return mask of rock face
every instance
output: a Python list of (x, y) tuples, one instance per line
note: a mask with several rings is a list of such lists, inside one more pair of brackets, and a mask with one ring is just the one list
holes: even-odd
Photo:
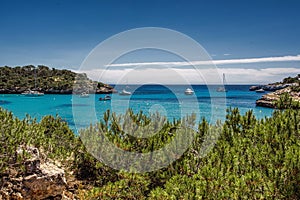
[(72, 90), (70, 89), (64, 89), (58, 90), (51, 88), (44, 91), (45, 94), (72, 94)]
[(288, 88), (281, 89), (274, 92), (269, 93), (264, 95), (259, 99), (256, 101), (256, 105), (259, 106), (272, 108), (276, 108), (276, 104), (275, 102), (279, 100), (281, 95), (284, 93), (288, 93), (293, 100), (296, 101), (300, 102), (300, 92), (292, 92), (291, 88), (290, 87), (286, 87)]
[(62, 199), (65, 190), (67, 186), (67, 183), (65, 178), (65, 174), (64, 170), (58, 167), (52, 162), (41, 162), (38, 149), (33, 147), (20, 147), (16, 153), (20, 155), (24, 151), (29, 154), (31, 158), (25, 161), (25, 174), (22, 176), (15, 176), (10, 173), (9, 177), (4, 177), (0, 192), (0, 199), (40, 199), (51, 198)]
[(257, 100), (256, 103), (257, 106), (265, 107), (274, 108), (276, 107), (275, 103), (279, 98), (280, 97), (275, 97), (271, 96), (268, 94), (264, 95), (263, 94), (262, 98)]
[(254, 91), (262, 88), (263, 87), (259, 85), (257, 86), (252, 86), (248, 89), (251, 91)]
[(23, 183), (25, 188), (21, 191), (22, 194), (25, 199), (43, 199), (49, 197), (54, 197), (62, 194), (67, 184), (65, 178), (64, 170), (61, 169), (51, 163), (44, 163), (39, 166), (33, 175), (30, 175), (23, 178)]
[(97, 92), (95, 93), (100, 94), (106, 94), (117, 93), (117, 92), (114, 88), (108, 87), (101, 87), (95, 91)]
[(262, 85), (252, 86), (248, 89), (251, 91), (259, 90), (260, 89), (264, 89), (266, 91), (274, 91), (286, 88), (292, 85), (293, 84), (269, 84), (267, 85)]
[[(70, 94), (74, 93), (74, 91), (71, 89), (59, 89), (61, 90), (51, 88), (49, 89), (44, 90), (40, 88), (38, 88), (37, 91), (41, 91), (45, 93), (46, 94)], [(29, 89), (27, 88), (19, 88), (21, 89), (16, 88), (6, 89), (0, 88), (0, 94), (20, 94), (27, 90)], [(106, 94), (117, 93), (117, 91), (113, 88), (108, 86), (106, 87), (101, 87), (95, 90), (92, 90), (91, 93), (102, 94)], [(79, 94), (85, 91), (84, 89), (83, 91), (75, 92), (77, 93)]]

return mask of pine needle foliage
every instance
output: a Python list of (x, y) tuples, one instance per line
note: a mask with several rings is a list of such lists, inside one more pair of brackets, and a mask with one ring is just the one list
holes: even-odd
[[(24, 154), (17, 157), (15, 153), (18, 148), (28, 146), (33, 146), (38, 148), (49, 158), (63, 161), (78, 178), (93, 186), (91, 190), (78, 191), (79, 196), (83, 199), (300, 199), (300, 114), (299, 109), (276, 110), (271, 117), (258, 120), (251, 110), (242, 116), (237, 108), (228, 108), (225, 123), (209, 124), (204, 118), (199, 124), (194, 132), (195, 136), (189, 147), (180, 158), (160, 170), (144, 173), (130, 173), (112, 169), (90, 155), (83, 143), (58, 116), (54, 117), (49, 116), (45, 117), (39, 122), (29, 116), (23, 120), (16, 119), (10, 112), (0, 109), (0, 176), (3, 177), (9, 168), (14, 167), (22, 173), (22, 164), (28, 155)], [(182, 126), (182, 120), (169, 121), (160, 116), (156, 116), (163, 125), (152, 137), (144, 138), (136, 137), (142, 134), (142, 129), (137, 129), (134, 136), (126, 134), (126, 126), (131, 128), (132, 124), (124, 123), (124, 118), (133, 119), (137, 123), (145, 127), (154, 119), (141, 113), (133, 113), (130, 109), (125, 116), (119, 116), (107, 111), (102, 120), (93, 126), (80, 131), (81, 136), (89, 134), (96, 138), (90, 138), (96, 141), (105, 136), (115, 145), (127, 151), (138, 152), (149, 152), (161, 148), (170, 142), (179, 132), (178, 127)], [(215, 139), (215, 145), (206, 156), (202, 156), (201, 152), (205, 138)], [(188, 119), (193, 121), (193, 115)]]

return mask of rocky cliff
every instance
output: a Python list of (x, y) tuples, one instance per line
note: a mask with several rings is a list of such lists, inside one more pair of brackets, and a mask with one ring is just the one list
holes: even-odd
[[(289, 98), (292, 101), (296, 102), (300, 102), (300, 74), (299, 74), (295, 77), (291, 77), (285, 78), (280, 82), (263, 85), (252, 86), (248, 89), (251, 91), (262, 89), (266, 91), (273, 91), (269, 93), (264, 95), (259, 99), (256, 101), (256, 105), (259, 106), (273, 108), (277, 108), (278, 106), (277, 104), (279, 100), (284, 101), (290, 101)], [(281, 102), (281, 104), (287, 104), (292, 102)], [(285, 94), (286, 94), (286, 98), (280, 98)], [(284, 105), (283, 108), (285, 107)]]
[(278, 102), (280, 98), (280, 96), (284, 94), (288, 94), (292, 99), (293, 101), (300, 102), (300, 92), (293, 91), (291, 87), (288, 87), (283, 89), (277, 90), (274, 92), (269, 93), (264, 95), (259, 99), (256, 101), (256, 105), (259, 106), (273, 108), (277, 108), (276, 102)]

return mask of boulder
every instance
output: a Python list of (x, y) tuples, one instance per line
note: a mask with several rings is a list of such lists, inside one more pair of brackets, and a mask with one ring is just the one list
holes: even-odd
[(252, 86), (248, 89), (251, 91), (254, 91), (262, 88), (262, 86)]
[(29, 146), (20, 146), (17, 150), (16, 154), (23, 154), (25, 150), (27, 155), (28, 153), (31, 157), (24, 162), (25, 166), (25, 172), (21, 175), (15, 175), (9, 174), (5, 181), (0, 190), (0, 199), (40, 199), (51, 198), (62, 199), (64, 195), (67, 185), (65, 175), (65, 171), (61, 168), (54, 164), (51, 160), (43, 161), (40, 158), (40, 154), (37, 148)]
[(67, 184), (66, 182), (64, 170), (59, 168), (55, 165), (51, 163), (44, 163), (39, 166), (37, 173), (27, 176), (23, 178), (24, 189), (21, 191), (22, 195), (25, 199), (42, 199), (50, 197), (54, 197), (60, 195), (62, 195), (64, 190), (65, 190)]

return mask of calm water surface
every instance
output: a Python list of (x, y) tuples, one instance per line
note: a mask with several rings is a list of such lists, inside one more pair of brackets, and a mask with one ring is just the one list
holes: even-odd
[[(271, 116), (273, 109), (256, 107), (255, 100), (259, 98), (263, 95), (249, 90), (249, 85), (231, 85), (227, 86), (228, 92), (224, 93), (216, 92), (214, 86), (210, 91), (205, 85), (196, 85), (192, 87), (195, 92), (195, 95), (188, 96), (183, 93), (187, 87), (181, 85), (175, 86), (147, 85), (140, 87), (132, 85), (126, 89), (134, 93), (130, 96), (121, 96), (113, 93), (111, 101), (97, 101), (101, 97), (106, 95), (92, 95), (88, 98), (80, 98), (74, 95), (48, 95), (37, 97), (28, 97), (21, 95), (10, 94), (0, 95), (0, 106), (10, 111), (19, 118), (24, 118), (27, 114), (40, 120), (44, 115), (58, 115), (64, 119), (69, 124), (70, 128), (76, 131), (74, 120), (73, 112), (72, 108), (76, 110), (77, 128), (83, 128), (96, 121), (102, 119), (104, 112), (108, 109), (119, 114), (124, 113), (127, 108), (131, 108), (136, 112), (141, 110), (146, 114), (157, 111), (171, 119), (175, 118), (178, 119), (190, 113), (196, 113), (199, 121), (204, 116), (209, 122), (214, 122), (218, 119), (224, 120), (225, 112), (226, 108), (231, 107), (238, 107), (242, 114), (251, 109), (258, 118), (262, 118), (267, 116)], [(87, 115), (93, 116), (91, 120)], [(84, 113), (78, 115), (78, 111)]]

